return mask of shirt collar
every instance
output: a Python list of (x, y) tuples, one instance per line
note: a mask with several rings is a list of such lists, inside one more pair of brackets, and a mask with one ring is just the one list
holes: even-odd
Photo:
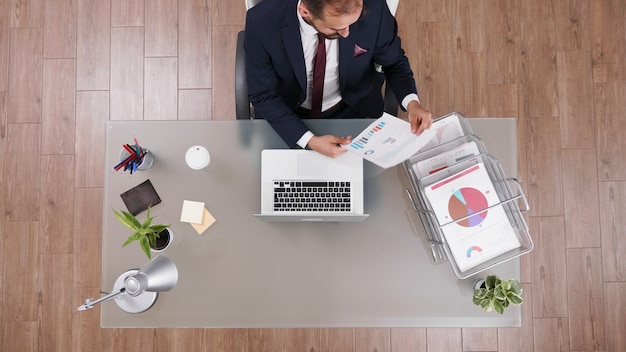
[[(303, 33), (309, 35), (317, 35), (318, 31), (312, 26), (306, 22), (304, 20), (300, 15), (296, 9), (297, 13), (296, 14), (300, 24), (300, 28)], [(298, 1), (297, 7), (299, 7), (302, 1)]]

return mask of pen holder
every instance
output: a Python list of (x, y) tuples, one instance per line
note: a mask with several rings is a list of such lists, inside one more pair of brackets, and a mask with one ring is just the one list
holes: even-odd
[[(128, 145), (122, 148), (120, 152), (120, 164), (122, 170), (139, 171), (143, 171), (147, 170), (152, 166), (154, 159), (152, 153), (147, 149), (140, 147), (136, 145)], [(135, 157), (131, 159), (131, 152), (125, 147), (130, 147), (134, 152)], [(139, 156), (136, 154), (139, 153)]]

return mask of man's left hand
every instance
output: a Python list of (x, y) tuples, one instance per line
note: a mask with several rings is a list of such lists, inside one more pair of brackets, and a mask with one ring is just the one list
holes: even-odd
[(419, 135), (425, 130), (430, 128), (432, 124), (432, 114), (421, 106), (419, 102), (414, 100), (408, 104), (407, 108), (408, 114), (408, 118), (411, 125), (411, 130), (413, 134)]

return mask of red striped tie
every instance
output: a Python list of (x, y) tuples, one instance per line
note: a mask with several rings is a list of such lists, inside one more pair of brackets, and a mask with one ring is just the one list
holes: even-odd
[(316, 54), (313, 63), (313, 78), (312, 97), (310, 118), (321, 118), (322, 101), (324, 84), (324, 80), (326, 61), (326, 56), (325, 37), (320, 33), (318, 33), (318, 42)]

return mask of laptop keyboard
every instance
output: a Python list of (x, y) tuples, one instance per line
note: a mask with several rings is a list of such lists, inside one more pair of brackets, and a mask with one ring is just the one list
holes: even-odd
[(283, 211), (287, 212), (294, 211), (331, 212), (351, 212), (350, 181), (302, 181), (274, 180), (274, 211)]

